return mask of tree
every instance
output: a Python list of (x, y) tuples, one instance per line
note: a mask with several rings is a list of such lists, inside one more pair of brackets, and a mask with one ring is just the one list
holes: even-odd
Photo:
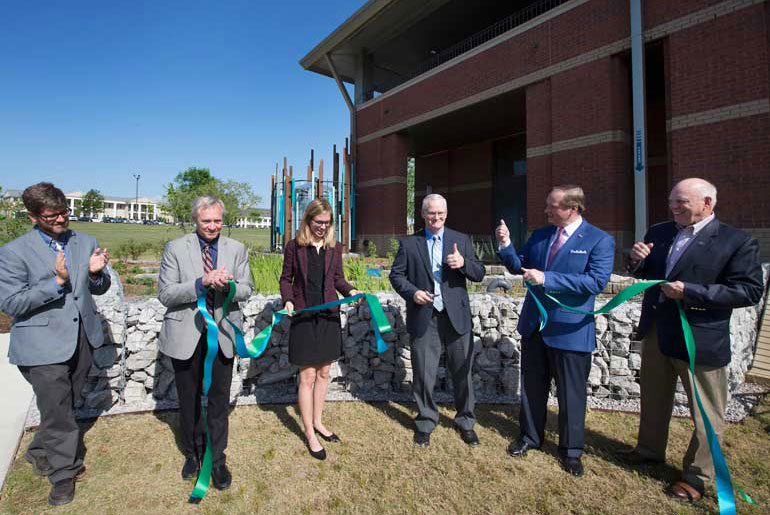
[(104, 197), (98, 190), (90, 189), (82, 198), (79, 206), (77, 210), (77, 216), (87, 216), (91, 217), (95, 216), (99, 213), (103, 212), (104, 206)]
[(0, 246), (20, 236), (30, 228), (28, 218), (17, 208), (19, 207), (13, 200), (3, 198), (2, 193), (2, 187), (0, 187)]
[(202, 168), (190, 167), (186, 171), (178, 173), (174, 180), (174, 183), (167, 185), (165, 208), (167, 212), (171, 213), (176, 221), (181, 223), (183, 228), (185, 222), (191, 222), (191, 208), (193, 200), (198, 196), (205, 195), (215, 195), (218, 193), (217, 182), (210, 172), (208, 168)]
[(231, 180), (222, 180), (212, 176), (208, 168), (199, 168), (191, 167), (175, 176), (174, 183), (167, 185), (165, 208), (171, 213), (177, 222), (191, 222), (191, 207), (195, 198), (202, 195), (211, 195), (220, 198), (225, 206), (224, 224), (231, 225), (235, 223), (241, 210), (254, 207), (262, 200), (254, 193), (250, 183)]

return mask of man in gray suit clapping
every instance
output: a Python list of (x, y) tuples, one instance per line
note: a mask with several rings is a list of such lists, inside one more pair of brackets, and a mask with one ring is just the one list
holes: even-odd
[[(230, 325), (222, 322), (225, 315), (238, 327), (242, 328), (242, 315), (237, 302), (248, 299), (253, 288), (247, 250), (243, 244), (221, 235), (224, 212), (224, 204), (215, 197), (204, 196), (196, 199), (192, 207), (192, 217), (196, 227), (195, 232), (169, 242), (164, 251), (159, 276), (159, 300), (167, 309), (159, 337), (159, 350), (172, 359), (179, 402), (179, 416), (183, 451), (186, 458), (181, 472), (184, 479), (194, 479), (198, 474), (206, 443), (205, 430), (206, 421), (201, 418), (201, 402), (204, 361), (207, 345), (207, 326), (202, 314), (198, 312), (196, 303), (199, 296), (206, 294), (206, 306), (219, 327), (219, 347), (212, 371), (212, 381), (208, 395), (207, 416), (212, 448), (212, 480), (214, 487), (221, 490), (230, 487), (232, 475), (226, 465), (224, 451), (227, 445), (228, 429), (228, 412), (235, 340)], [(229, 313), (223, 314), (223, 302), (229, 291), (229, 280), (234, 280), (236, 289)]]
[(0, 248), (0, 310), (13, 317), (8, 361), (17, 366), (34, 391), (40, 413), (40, 426), (26, 453), (26, 458), (33, 466), (35, 473), (48, 476), (52, 486), (48, 500), (51, 505), (61, 505), (73, 501), (75, 490), (74, 481), (84, 473), (83, 449), (79, 447), (81, 435), (74, 414), (74, 400), (79, 397), (92, 362), (92, 348), (98, 348), (105, 342), (102, 328), (92, 296), (102, 294), (110, 288), (110, 275), (104, 270), (109, 258), (106, 249), (100, 249), (94, 237), (69, 229), (69, 212), (65, 195), (51, 183), (41, 182), (25, 189), (22, 198), (30, 219), (36, 224), (32, 230)]

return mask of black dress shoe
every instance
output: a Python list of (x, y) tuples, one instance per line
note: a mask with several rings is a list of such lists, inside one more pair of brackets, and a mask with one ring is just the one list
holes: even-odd
[(25, 454), (25, 458), (32, 466), (35, 474), (41, 476), (46, 476), (50, 474), (52, 470), (50, 464), (45, 456), (33, 456), (29, 454)]
[(564, 470), (577, 477), (582, 477), (584, 473), (584, 468), (580, 457), (560, 457), (559, 460), (561, 465)]
[(200, 465), (196, 457), (192, 456), (188, 456), (185, 460), (181, 473), (183, 480), (195, 479), (200, 471)]
[(480, 445), (480, 443), (477, 435), (473, 429), (469, 430), (460, 430), (462, 440), (471, 447), (475, 447)]
[(323, 448), (317, 451), (313, 451), (310, 446), (311, 445), (307, 442), (306, 441), (306, 445), (309, 452), (312, 457), (318, 460), (322, 461), (326, 459), (327, 455), (326, 450)]
[(413, 439), (415, 446), (420, 447), (428, 447), (430, 444), (430, 433), (423, 432), (419, 431), (415, 431)]
[(316, 429), (315, 428), (315, 433), (321, 437), (324, 440), (328, 442), (335, 443), (341, 443), (341, 441), (339, 437), (334, 433), (332, 433), (328, 436), (323, 434)]
[(67, 504), (71, 502), (74, 498), (75, 490), (74, 478), (68, 478), (56, 482), (51, 488), (48, 499), (48, 504), (55, 506)]
[(522, 439), (520, 439), (511, 443), (508, 448), (508, 454), (513, 457), (522, 458), (526, 456), (529, 449), (538, 449), (526, 441)]
[(214, 487), (218, 490), (223, 490), (228, 489), (231, 485), (232, 480), (232, 476), (226, 464), (223, 464), (212, 468), (211, 476)]

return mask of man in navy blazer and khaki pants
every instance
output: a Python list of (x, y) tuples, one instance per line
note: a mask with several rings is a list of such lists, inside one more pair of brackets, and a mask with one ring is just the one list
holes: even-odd
[[(695, 428), (683, 462), (683, 476), (669, 487), (668, 494), (685, 501), (696, 502), (715, 475), (703, 418), (693, 398), (692, 384), (694, 379), (704, 407), (717, 436), (721, 440), (728, 394), (727, 367), (731, 358), (729, 322), (733, 308), (757, 304), (763, 292), (762, 272), (758, 257), (759, 243), (749, 235), (718, 220), (714, 214), (717, 192), (713, 184), (697, 177), (679, 181), (670, 193), (669, 204), (674, 220), (652, 226), (642, 241), (636, 242), (630, 253), (632, 273), (646, 279), (664, 279), (668, 281), (645, 292), (637, 336), (644, 338), (640, 379), (641, 393), (641, 409), (638, 441), (635, 448), (618, 454), (622, 459), (633, 464), (664, 462), (677, 378), (682, 378)], [(695, 338), (695, 377), (689, 373), (689, 361), (676, 303), (681, 302)]]
[(582, 457), (584, 441), (584, 425), (586, 409), (586, 383), (591, 367), (591, 354), (595, 347), (595, 328), (593, 316), (574, 313), (562, 308), (544, 296), (544, 291), (556, 297), (565, 304), (584, 311), (593, 311), (595, 296), (603, 290), (609, 279), (614, 262), (614, 241), (611, 236), (583, 220), (584, 196), (582, 189), (576, 186), (557, 186), (548, 194), (545, 211), (551, 225), (534, 231), (518, 255), (513, 247), (508, 230), (503, 220), (495, 232), (500, 245), (499, 255), (511, 273), (523, 272), (523, 277), (548, 312), (548, 323), (541, 332), (538, 308), (528, 293), (516, 328), (522, 336), (522, 385), (519, 438), (510, 445), (508, 452), (515, 457), (524, 457), (529, 449), (539, 449), (543, 443), (551, 378), (555, 378), (559, 408), (559, 458), (563, 468), (577, 477), (583, 475)]
[(471, 378), (473, 350), (471, 339), (472, 326), (466, 279), (480, 283), (485, 273), (484, 266), (476, 259), (471, 239), (466, 235), (443, 226), (447, 215), (447, 202), (440, 194), (430, 194), (423, 199), (422, 216), (425, 221), (425, 231), (403, 238), (391, 269), (390, 280), (397, 293), (407, 302), (407, 329), (410, 336), (413, 373), (413, 393), (418, 409), (415, 425), (414, 444), (420, 447), (429, 446), (430, 434), (438, 423), (438, 412), (433, 396), (442, 346), (446, 347), (448, 369), (452, 377), (456, 412), (455, 423), (464, 442), (471, 446), (478, 446), (479, 440), (473, 428), (475, 424), (473, 384)]

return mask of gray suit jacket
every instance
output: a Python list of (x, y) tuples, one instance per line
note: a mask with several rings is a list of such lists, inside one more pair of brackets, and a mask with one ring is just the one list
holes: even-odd
[[(191, 357), (206, 326), (203, 316), (197, 311), (196, 279), (203, 277), (203, 266), (202, 255), (197, 234), (193, 232), (168, 243), (164, 251), (159, 275), (158, 296), (161, 303), (168, 308), (164, 318), (159, 338), (159, 350), (172, 358), (183, 360)], [(236, 282), (236, 291), (228, 316), (233, 323), (242, 328), (242, 315), (238, 302), (248, 299), (253, 289), (253, 282), (249, 265), (247, 250), (242, 243), (220, 235), (218, 243), (217, 268), (225, 266)], [(222, 292), (217, 291), (215, 297), (215, 307), (214, 318), (220, 330), (219, 346), (226, 357), (232, 357), (235, 341), (233, 331), (229, 324), (222, 322), (222, 306), (224, 299)]]
[(32, 366), (62, 363), (72, 357), (77, 345), (80, 318), (90, 344), (95, 349), (104, 343), (103, 327), (91, 294), (100, 295), (107, 291), (110, 285), (110, 277), (106, 270), (94, 278), (88, 272), (90, 254), (99, 246), (96, 239), (89, 235), (72, 231), (69, 241), (71, 291), (61, 292), (55, 278), (55, 255), (43, 241), (37, 230), (32, 230), (0, 248), (0, 310), (13, 316), (9, 354), (10, 363), (23, 366)]

